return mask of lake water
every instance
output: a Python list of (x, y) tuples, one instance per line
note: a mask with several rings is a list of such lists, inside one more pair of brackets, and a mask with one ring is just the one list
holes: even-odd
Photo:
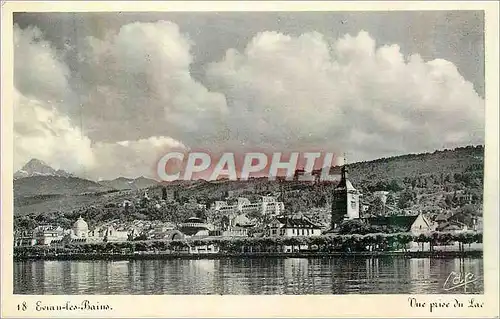
[[(351, 257), (347, 258), (331, 257), (333, 258), (293, 258), (241, 259), (231, 258), (215, 260), (147, 260), (115, 261), (24, 261), (14, 262), (14, 294), (58, 294), (62, 295), (83, 294), (241, 294), (247, 295), (264, 294), (424, 294), (447, 293), (483, 293), (483, 258), (447, 259), (386, 257), (380, 258)], [(443, 285), (451, 272), (464, 274), (472, 273), (477, 281), (445, 292)]]

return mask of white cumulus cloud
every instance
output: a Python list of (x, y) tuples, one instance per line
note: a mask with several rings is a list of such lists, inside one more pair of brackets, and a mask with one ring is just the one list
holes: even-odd
[(54, 102), (60, 102), (66, 95), (69, 91), (68, 85), (69, 69), (51, 43), (45, 40), (41, 31), (35, 27), (29, 27), (22, 29), (15, 25), (14, 30), (14, 84), (17, 89), (27, 96), (35, 96), (45, 101)]
[(93, 148), (94, 154), (100, 161), (90, 173), (95, 179), (112, 179), (121, 176), (131, 178), (142, 176), (150, 178), (159, 179), (157, 175), (157, 164), (159, 159), (168, 152), (177, 151), (183, 152), (187, 149), (184, 144), (169, 137), (159, 136), (154, 136), (146, 139), (142, 139), (133, 141), (121, 141), (113, 143), (96, 143)]
[(38, 100), (33, 99), (23, 96), (16, 89), (14, 92), (14, 168), (19, 169), (32, 158), (36, 158), (51, 164), (56, 169), (64, 169), (76, 173), (83, 173), (87, 167), (92, 167), (95, 163), (95, 159), (91, 147), (91, 142), (89, 138), (83, 134), (79, 128), (72, 125), (68, 117), (61, 114), (55, 109)]
[(397, 45), (377, 46), (375, 40), (367, 33), (362, 31), (356, 36), (347, 35), (330, 44), (320, 33), (306, 33), (296, 37), (273, 32), (264, 32), (257, 35), (250, 41), (244, 51), (228, 50), (223, 60), (210, 65), (206, 74), (211, 88), (226, 95), (228, 103), (228, 123), (234, 139), (249, 146), (262, 145), (276, 149), (298, 149), (317, 148), (339, 152), (349, 152), (351, 158), (362, 159), (412, 152), (426, 151), (472, 143), (482, 143), (484, 131), (484, 101), (474, 90), (472, 84), (464, 79), (452, 63), (444, 60), (423, 61), (418, 54), (404, 56)]
[[(332, 42), (316, 32), (293, 36), (275, 32), (263, 32), (255, 35), (243, 51), (228, 49), (224, 57), (207, 65), (204, 83), (194, 79), (189, 72), (194, 60), (191, 49), (194, 44), (173, 22), (159, 21), (152, 23), (130, 23), (100, 38), (89, 36), (58, 50), (49, 42), (38, 28), (14, 28), (15, 58), (14, 68), (16, 95), (14, 113), (14, 154), (16, 169), (31, 158), (38, 158), (54, 166), (95, 179), (104, 178), (148, 176), (155, 177), (157, 160), (170, 150), (202, 149), (218, 153), (222, 151), (318, 151), (347, 153), (350, 161), (480, 143), (484, 140), (484, 102), (451, 62), (441, 59), (425, 61), (417, 54), (404, 55), (397, 44), (380, 46), (367, 32), (344, 36)], [(69, 49), (77, 58), (68, 62)]]
[[(162, 136), (150, 136), (143, 139), (120, 141), (93, 141), (87, 133), (86, 121), (101, 120), (99, 129), (106, 130), (109, 123), (99, 116), (104, 112), (115, 115), (112, 120), (128, 129), (147, 129), (150, 123), (142, 123), (138, 120), (151, 117), (151, 123), (160, 127), (169, 127), (165, 123), (165, 114), (162, 105), (158, 105), (160, 114), (157, 118), (145, 109), (148, 105), (146, 100), (144, 104), (133, 106), (137, 110), (129, 111), (120, 108), (121, 104), (115, 103), (110, 105), (88, 104), (83, 107), (93, 107), (94, 117), (90, 118), (81, 113), (80, 105), (74, 105), (75, 97), (80, 97), (80, 92), (73, 90), (69, 82), (69, 68), (63, 61), (60, 55), (49, 42), (43, 39), (43, 34), (36, 28), (21, 29), (15, 25), (14, 39), (16, 46), (15, 60), (14, 131), (14, 169), (18, 169), (32, 158), (38, 158), (48, 163), (55, 168), (60, 168), (85, 177), (96, 179), (100, 177), (113, 178), (120, 176), (136, 177), (141, 175), (154, 177), (155, 170), (151, 170), (158, 158), (171, 149), (184, 149), (184, 145), (170, 137)], [(134, 69), (135, 74), (145, 71), (139, 54), (134, 65), (134, 53), (128, 50), (134, 47), (132, 42), (119, 44), (122, 63)], [(118, 85), (103, 86), (97, 85), (88, 90), (106, 93), (106, 97), (119, 95), (127, 91)], [(177, 62), (182, 54), (182, 44), (177, 52), (167, 52)], [(102, 74), (96, 71), (100, 64), (94, 61), (92, 67), (95, 75)], [(181, 68), (187, 68), (189, 61), (179, 62)], [(130, 122), (123, 121), (124, 116), (130, 117)], [(172, 44), (178, 44), (178, 39), (173, 39)], [(77, 114), (71, 114), (71, 110), (77, 110)], [(112, 76), (119, 77), (119, 73)], [(147, 99), (145, 94), (142, 99)], [(99, 58), (98, 54), (93, 58)]]
[(170, 22), (161, 21), (153, 23), (134, 23), (122, 26), (118, 32), (108, 34), (103, 40), (87, 36), (85, 47), (80, 55), (82, 78), (86, 88), (83, 94), (83, 113), (92, 136), (110, 140), (114, 140), (118, 137), (128, 139), (140, 139), (158, 135), (167, 135), (188, 142), (198, 142), (207, 140), (207, 134), (213, 133), (213, 127), (221, 123), (226, 108), (224, 96), (218, 93), (209, 92), (206, 87), (191, 77), (189, 68), (192, 61), (190, 50), (192, 43), (186, 35), (181, 34), (177, 25)]

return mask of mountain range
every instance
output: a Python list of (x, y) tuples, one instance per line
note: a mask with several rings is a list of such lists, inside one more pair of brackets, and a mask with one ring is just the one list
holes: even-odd
[(105, 180), (97, 182), (75, 176), (61, 169), (57, 170), (40, 160), (36, 159), (32, 159), (14, 174), (14, 196), (19, 197), (43, 195), (76, 195), (80, 194), (106, 192), (112, 190), (136, 190), (158, 185), (157, 181), (143, 177), (133, 179), (121, 177), (111, 180)]
[(23, 167), (14, 174), (14, 179), (18, 179), (23, 178), (37, 176), (51, 176), (68, 177), (72, 177), (73, 175), (65, 171), (60, 169), (56, 170), (42, 161), (37, 159), (32, 159), (23, 166)]
[(121, 177), (111, 180), (107, 180), (99, 181), (100, 184), (117, 190), (134, 190), (146, 188), (153, 186), (159, 185), (159, 182), (152, 179), (149, 179), (141, 176), (141, 177), (134, 179), (127, 178)]

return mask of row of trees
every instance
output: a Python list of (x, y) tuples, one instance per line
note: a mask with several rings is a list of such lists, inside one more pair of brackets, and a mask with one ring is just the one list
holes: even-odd
[(436, 233), (415, 235), (408, 233), (398, 233), (388, 234), (382, 233), (362, 235), (328, 235), (312, 237), (253, 237), (229, 238), (209, 237), (201, 239), (184, 240), (132, 241), (114, 243), (70, 244), (63, 247), (40, 246), (20, 247), (15, 247), (14, 251), (15, 255), (27, 255), (53, 253), (118, 253), (182, 251), (189, 247), (197, 246), (214, 245), (218, 246), (221, 252), (233, 253), (246, 252), (283, 252), (285, 246), (292, 247), (292, 251), (306, 247), (311, 250), (323, 252), (342, 251), (389, 251), (399, 249), (405, 250), (409, 242), (430, 243), (431, 248), (437, 245), (445, 245), (455, 242), (461, 243), (461, 247), (465, 244), (482, 243), (482, 233), (471, 232), (455, 233)]

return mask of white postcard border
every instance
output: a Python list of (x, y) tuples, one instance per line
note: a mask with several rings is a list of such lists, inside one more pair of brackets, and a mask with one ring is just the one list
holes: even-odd
[[(499, 314), (498, 302), (499, 280), (499, 238), (498, 137), (499, 103), (498, 92), (499, 30), (498, 2), (492, 2), (348, 2), (274, 2), (229, 2), (190, 1), (186, 2), (68, 2), (2, 2), (2, 89), (1, 93), (2, 103), (1, 113), (2, 195), (1, 239), (2, 245), (1, 278), (1, 303), (2, 317), (30, 318), (34, 317), (119, 317), (128, 318), (151, 317), (350, 317), (493, 317)], [(485, 10), (485, 80), (486, 124), (484, 199), (484, 222), (487, 226), (484, 231), (484, 295), (411, 295), (423, 302), (452, 301), (457, 298), (466, 305), (462, 308), (439, 308), (431, 313), (428, 307), (409, 308), (408, 295), (328, 295), (306, 296), (140, 296), (125, 295), (87, 296), (82, 295), (66, 296), (37, 296), (13, 295), (12, 253), (13, 247), (12, 140), (13, 124), (12, 115), (13, 61), (12, 12), (27, 11), (41, 12), (150, 11), (323, 11), (329, 10), (345, 11), (430, 10)], [(88, 312), (74, 311), (44, 312), (36, 311), (34, 306), (39, 300), (44, 304), (80, 303), (84, 300), (110, 305), (113, 310)], [(485, 304), (480, 308), (468, 308), (467, 304), (470, 297)], [(21, 310), (24, 301), (30, 307), (25, 311)]]

